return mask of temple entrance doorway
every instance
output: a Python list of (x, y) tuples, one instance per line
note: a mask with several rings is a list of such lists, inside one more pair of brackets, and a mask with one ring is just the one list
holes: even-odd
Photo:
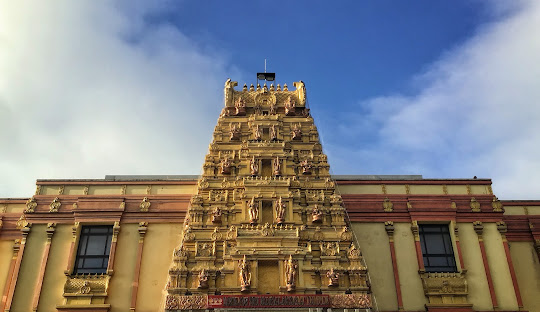
[(258, 294), (279, 294), (279, 284), (280, 280), (279, 275), (279, 267), (277, 261), (268, 261), (258, 261)]

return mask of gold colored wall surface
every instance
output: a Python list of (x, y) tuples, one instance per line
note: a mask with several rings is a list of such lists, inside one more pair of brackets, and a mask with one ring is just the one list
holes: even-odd
[(110, 312), (116, 312), (129, 311), (131, 302), (132, 284), (137, 256), (138, 238), (138, 224), (122, 224), (118, 237), (114, 268), (114, 273), (109, 286), (109, 292), (108, 301), (111, 305)]
[(458, 223), (459, 229), (460, 240), (465, 266), (467, 270), (466, 277), (468, 285), (469, 294), (468, 296), (469, 300), (473, 305), (473, 309), (478, 310), (492, 310), (492, 306), (487, 279), (485, 272), (480, 248), (477, 235), (474, 230), (472, 223)]
[(395, 223), (395, 239), (396, 257), (399, 274), (399, 278), (402, 285), (406, 285), (406, 287), (401, 287), (404, 309), (406, 310), (419, 311), (425, 309), (424, 306), (427, 302), (425, 297), (421, 280), (418, 271), (418, 262), (416, 254), (415, 244), (410, 223)]
[(7, 283), (9, 276), (8, 276), (13, 254), (13, 249), (14, 241), (10, 240), (0, 240), (0, 295), (4, 294), (5, 287)]
[(510, 242), (510, 250), (522, 298), (524, 305), (528, 311), (540, 311), (540, 262), (532, 242)]
[(377, 305), (380, 311), (397, 311), (398, 307), (397, 300), (389, 242), (383, 223), (353, 223), (352, 228), (357, 238), (367, 264), (370, 270), (369, 272), (372, 284), (372, 289), (377, 302)]
[(173, 223), (169, 224), (149, 224), (144, 243), (139, 284), (140, 284), (137, 300), (137, 312), (151, 312), (158, 311), (158, 307), (162, 306), (163, 293), (164, 287), (167, 283), (168, 271), (173, 250), (180, 244), (180, 234), (182, 231), (182, 224)]
[(34, 225), (32, 228), (27, 240), (16, 286), (11, 311), (32, 311), (32, 296), (38, 278), (38, 274), (47, 237), (45, 231), (46, 225)]

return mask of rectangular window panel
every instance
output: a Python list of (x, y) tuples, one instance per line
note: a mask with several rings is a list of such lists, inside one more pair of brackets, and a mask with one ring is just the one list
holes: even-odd
[(426, 272), (457, 272), (457, 269), (453, 251), (452, 243), (449, 231), (448, 225), (444, 224), (431, 225), (425, 224), (423, 225), (419, 225), (419, 233), (424, 265)]
[(83, 226), (81, 230), (81, 234), (79, 241), (75, 263), (74, 274), (96, 274), (106, 273), (108, 262), (113, 230), (112, 231), (112, 226)]

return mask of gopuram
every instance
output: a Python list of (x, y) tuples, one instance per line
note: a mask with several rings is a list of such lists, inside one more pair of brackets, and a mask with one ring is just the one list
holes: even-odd
[(243, 86), (242, 90), (234, 90), (238, 83), (229, 79), (225, 82), (224, 95), (225, 106), (218, 119), (198, 183), (197, 193), (191, 199), (183, 228), (181, 244), (174, 250), (166, 290), (165, 311), (202, 310), (211, 308), (240, 310), (247, 309), (306, 308), (331, 308), (335, 311), (346, 309), (371, 310), (372, 300), (366, 267), (359, 247), (354, 236), (341, 198), (330, 175), (327, 157), (323, 152), (316, 127), (306, 104), (306, 88), (302, 81), (294, 83), (295, 90), (289, 90), (287, 85)]

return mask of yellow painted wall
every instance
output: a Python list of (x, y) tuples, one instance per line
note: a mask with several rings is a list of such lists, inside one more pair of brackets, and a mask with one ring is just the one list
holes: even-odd
[(467, 270), (466, 277), (469, 291), (468, 300), (469, 302), (473, 303), (473, 309), (478, 310), (492, 310), (492, 306), (490, 296), (489, 289), (483, 263), (477, 235), (474, 230), (472, 223), (458, 223), (459, 229), (460, 242), (465, 266)]
[(489, 265), (499, 308), (502, 310), (517, 310), (518, 308), (517, 301), (514, 290), (512, 285), (512, 281), (502, 241), (502, 238), (498, 230), (495, 223), (484, 223), (484, 241)]
[(139, 284), (140, 284), (137, 301), (137, 312), (151, 312), (158, 311), (164, 304), (164, 291), (168, 275), (168, 270), (172, 262), (172, 251), (180, 244), (182, 224), (160, 224), (150, 223), (145, 238)]
[(37, 312), (55, 311), (56, 305), (63, 304), (63, 289), (66, 279), (64, 272), (66, 270), (72, 238), (72, 225), (58, 225), (53, 236), (47, 265), (44, 276), (43, 285)]
[(425, 310), (424, 306), (427, 302), (425, 297), (421, 280), (418, 271), (418, 262), (416, 254), (415, 244), (410, 223), (395, 223), (395, 233), (394, 235), (395, 239), (396, 257), (403, 300), (404, 308), (406, 310), (418, 311)]
[(114, 267), (114, 273), (110, 281), (108, 301), (111, 305), (110, 312), (118, 312), (129, 311), (131, 300), (131, 289), (133, 279), (136, 261), (139, 234), (138, 233), (138, 224), (122, 224), (118, 237), (116, 251)]
[(540, 311), (540, 263), (532, 242), (509, 242), (510, 251), (520, 291), (525, 310), (531, 311)]
[(0, 294), (3, 294), (8, 278), (9, 268), (12, 260), (13, 252), (13, 248), (14, 240), (1, 240), (0, 243)]
[(443, 189), (441, 185), (410, 185), (410, 190), (411, 194), (425, 194), (438, 195), (442, 195), (444, 194)]
[(359, 245), (366, 262), (372, 283), (372, 289), (379, 311), (397, 311), (398, 308), (394, 277), (388, 236), (386, 233), (383, 223), (353, 223), (352, 228), (358, 240)]
[(380, 185), (336, 185), (336, 189), (338, 189), (339, 193), (344, 194), (382, 194), (382, 186)]
[(32, 311), (32, 296), (37, 280), (37, 275), (40, 268), (43, 251), (45, 245), (46, 239), (45, 225), (34, 225), (32, 228), (27, 240), (16, 286), (11, 311), (15, 312)]

